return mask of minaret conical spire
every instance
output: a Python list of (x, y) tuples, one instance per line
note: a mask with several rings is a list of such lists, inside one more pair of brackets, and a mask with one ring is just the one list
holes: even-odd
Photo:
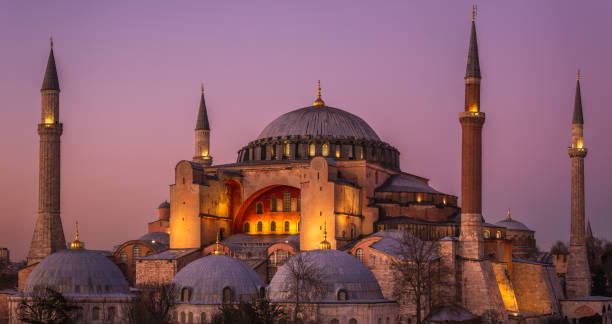
[(204, 95), (204, 88), (202, 84), (201, 89), (201, 97), (198, 114), (197, 118), (196, 129), (197, 130), (210, 130), (209, 122), (208, 119), (207, 112)]
[(582, 106), (581, 96), (580, 81), (580, 72), (578, 69), (577, 74), (576, 91), (573, 115), (573, 119), (572, 123), (575, 124), (582, 124), (584, 123), (583, 119)]
[(471, 29), (470, 40), (467, 65), (465, 78), (471, 78), (469, 77), (477, 78), (481, 78), (478, 49), (475, 21), (476, 8), (473, 6), (472, 17), (472, 22)]
[(53, 47), (53, 40), (51, 37), (50, 44), (50, 52), (46, 69), (41, 90), (55, 90), (60, 91), (58, 77), (56, 67), (54, 56)]

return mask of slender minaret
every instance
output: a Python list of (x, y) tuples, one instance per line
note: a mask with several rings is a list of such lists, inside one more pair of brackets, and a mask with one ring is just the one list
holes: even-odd
[(41, 122), (38, 126), (38, 133), (40, 137), (39, 168), (39, 210), (31, 245), (27, 260), (28, 265), (37, 263), (52, 253), (67, 248), (60, 216), (60, 137), (64, 127), (59, 121), (59, 95), (60, 91), (53, 50), (53, 43), (51, 39), (51, 48), (41, 90), (42, 104)]
[(572, 125), (572, 143), (568, 150), (571, 161), (571, 206), (570, 253), (567, 268), (566, 279), (566, 293), (568, 298), (572, 298), (590, 296), (591, 281), (586, 248), (585, 225), (585, 204), (584, 181), (584, 159), (587, 154), (587, 150), (583, 144), (583, 118), (580, 85), (578, 72), (577, 76), (576, 91)]
[(481, 259), (484, 255), (481, 208), (482, 184), (482, 128), (485, 121), (485, 114), (480, 111), (480, 84), (481, 80), (475, 22), (475, 12), (473, 9), (469, 50), (465, 80), (465, 110), (458, 115), (462, 129), (462, 167), (461, 190), (462, 199), (461, 212), (460, 253), (464, 258), (475, 259)]
[(210, 154), (210, 130), (205, 101), (204, 94), (204, 88), (202, 84), (201, 91), (201, 97), (197, 119), (195, 133), (195, 152), (194, 161), (200, 163), (205, 166), (209, 166), (212, 165), (212, 157)]

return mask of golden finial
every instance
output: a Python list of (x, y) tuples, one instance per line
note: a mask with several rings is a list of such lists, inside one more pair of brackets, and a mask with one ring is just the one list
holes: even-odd
[(214, 253), (214, 255), (219, 255), (222, 253), (219, 250), (219, 230), (217, 233), (216, 243), (216, 247)]
[(472, 22), (475, 22), (475, 18), (477, 9), (476, 5), (473, 5), (472, 12)]
[(580, 78), (580, 69), (578, 69), (577, 72), (577, 82)]
[(79, 249), (83, 248), (84, 244), (79, 240), (78, 225), (78, 220), (76, 223), (75, 239), (71, 244), (71, 249)]
[(53, 38), (51, 35), (50, 40), (50, 47), (52, 50), (53, 46)]
[(327, 240), (326, 221), (324, 223), (324, 230), (323, 235), (324, 233), (324, 237), (323, 241), (320, 242), (320, 249), (324, 250), (328, 249), (327, 250), (331, 249), (331, 245)]
[(511, 216), (510, 209), (508, 209), (507, 214), (507, 220), (510, 221), (511, 220)]
[(321, 106), (325, 105), (325, 104), (321, 97), (321, 91), (320, 80), (318, 80), (318, 93), (317, 98), (314, 102), (313, 106)]

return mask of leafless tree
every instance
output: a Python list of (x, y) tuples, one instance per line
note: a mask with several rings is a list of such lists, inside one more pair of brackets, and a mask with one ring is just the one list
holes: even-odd
[(557, 254), (569, 254), (569, 250), (566, 244), (562, 241), (557, 241), (551, 248), (550, 253), (554, 255)]
[(422, 324), (422, 316), (423, 302), (426, 302), (430, 310), (433, 302), (432, 299), (434, 285), (438, 278), (438, 251), (436, 242), (427, 241), (423, 241), (409, 233), (405, 232), (399, 240), (399, 245), (395, 250), (396, 255), (391, 264), (394, 276), (394, 285), (393, 289), (394, 297), (401, 301), (409, 301), (414, 303), (416, 307), (416, 320), (417, 324)]
[(326, 288), (323, 281), (323, 271), (321, 267), (305, 257), (304, 253), (299, 253), (290, 259), (286, 263), (289, 274), (289, 278), (290, 294), (293, 301), (293, 307), (292, 322), (295, 323), (298, 321), (298, 317), (301, 312), (301, 305), (302, 303), (324, 295)]
[(62, 294), (50, 288), (41, 288), (32, 293), (24, 297), (17, 308), (17, 317), (21, 322), (31, 324), (70, 324), (74, 323), (73, 316), (80, 308), (66, 300)]
[(172, 323), (172, 313), (179, 295), (178, 289), (175, 285), (171, 284), (154, 284), (146, 286), (142, 288), (142, 294), (138, 301), (127, 307), (129, 308), (125, 313), (127, 317), (123, 321), (133, 324), (142, 324), (146, 323), (157, 324), (168, 324)]

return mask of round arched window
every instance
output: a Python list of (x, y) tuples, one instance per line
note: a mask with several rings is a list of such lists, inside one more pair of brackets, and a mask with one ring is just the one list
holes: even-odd
[(262, 232), (263, 230), (263, 224), (260, 220), (257, 224), (257, 232)]
[(230, 287), (224, 287), (222, 293), (222, 301), (224, 304), (228, 304), (232, 302), (233, 300), (233, 293)]
[(270, 225), (270, 230), (271, 232), (275, 232), (276, 230), (276, 225), (275, 221), (272, 221)]
[(338, 291), (337, 299), (340, 301), (346, 301), (348, 299), (347, 292), (344, 290), (342, 289)]
[(249, 233), (250, 231), (250, 225), (247, 221), (245, 224), (244, 222), (244, 231), (245, 233)]
[(285, 221), (284, 224), (284, 230), (285, 232), (289, 232), (290, 230), (290, 223), (289, 221)]
[(502, 237), (502, 233), (499, 229), (496, 233), (496, 237), (497, 239), (501, 239)]
[(313, 157), (314, 155), (315, 157), (316, 152), (316, 148), (315, 143), (310, 143), (309, 146), (309, 156)]
[(326, 157), (329, 155), (329, 146), (330, 146), (328, 142), (326, 142), (322, 144), (322, 155)]
[(362, 248), (358, 248), (355, 252), (355, 256), (359, 259), (359, 261), (363, 263), (364, 261), (364, 252)]
[(487, 230), (486, 229), (483, 233), (483, 237), (486, 239), (489, 239), (490, 237), (490, 232)]

